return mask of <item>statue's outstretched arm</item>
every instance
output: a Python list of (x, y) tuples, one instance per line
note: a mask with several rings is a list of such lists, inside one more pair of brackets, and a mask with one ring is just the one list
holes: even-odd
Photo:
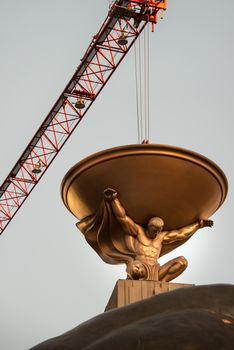
[(138, 230), (137, 226), (132, 219), (128, 216), (127, 215), (125, 210), (118, 198), (118, 194), (116, 190), (109, 188), (104, 191), (104, 195), (105, 199), (109, 202), (112, 208), (114, 215), (121, 225), (125, 233), (136, 236), (138, 234)]
[(205, 227), (212, 227), (213, 225), (213, 221), (211, 220), (201, 220), (192, 224), (181, 228), (177, 230), (168, 231), (164, 237), (163, 243), (168, 244), (166, 243), (171, 243), (175, 241), (182, 240), (188, 238), (194, 234), (198, 229)]

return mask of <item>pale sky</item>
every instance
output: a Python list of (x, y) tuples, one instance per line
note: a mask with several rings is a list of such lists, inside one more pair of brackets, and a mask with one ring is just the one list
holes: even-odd
[[(116, 146), (137, 143), (137, 133), (133, 51), (130, 52), (115, 73), (48, 171), (0, 238), (0, 348), (6, 350), (25, 350), (46, 339), (59, 335), (103, 311), (117, 280), (125, 277), (125, 266), (106, 265), (86, 242), (75, 226), (77, 221), (65, 208), (60, 197), (60, 184), (64, 175), (76, 162), (97, 151)], [(225, 283), (234, 283), (233, 222), (234, 180), (233, 139), (234, 123), (234, 70), (233, 66), (234, 2), (230, 0), (221, 3), (217, 0), (198, 1), (180, 0), (168, 0), (168, 8), (164, 20), (159, 22), (154, 34), (150, 34), (151, 56), (150, 77), (151, 143), (167, 144), (184, 147), (202, 154), (217, 163), (224, 170), (229, 182), (229, 193), (224, 204), (212, 218), (215, 223), (214, 228), (201, 230), (187, 243), (164, 258), (162, 262), (183, 254), (189, 260), (189, 267), (175, 282), (198, 284)], [(108, 1), (54, 0), (0, 0), (0, 97), (1, 103), (0, 124), (1, 128), (0, 149), (0, 182), (4, 180), (72, 75), (92, 38), (98, 31), (107, 14)]]

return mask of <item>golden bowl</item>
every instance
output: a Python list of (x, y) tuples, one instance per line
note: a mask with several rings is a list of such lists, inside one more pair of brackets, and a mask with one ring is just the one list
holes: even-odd
[(130, 145), (112, 148), (94, 154), (81, 161), (71, 168), (65, 176), (61, 185), (61, 193), (64, 204), (78, 219), (82, 219), (96, 212), (103, 198), (103, 191), (109, 187), (117, 190), (120, 200), (130, 217), (140, 225), (145, 226), (149, 218), (159, 215), (164, 221), (166, 230), (182, 227), (201, 219), (207, 219), (220, 207), (226, 197), (228, 186), (226, 177), (222, 170), (213, 162), (205, 157), (195, 152), (173, 146), (148, 144), (146, 145)]

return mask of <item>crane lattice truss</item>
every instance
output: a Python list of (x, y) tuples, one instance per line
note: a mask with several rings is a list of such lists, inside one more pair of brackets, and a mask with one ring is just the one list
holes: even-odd
[(125, 0), (117, 0), (112, 2), (107, 17), (98, 33), (94, 36), (92, 41), (88, 48), (77, 69), (62, 93), (13, 168), (3, 183), (0, 188), (0, 234), (1, 234), (39, 181), (74, 130), (81, 121), (103, 88), (125, 56), (148, 22), (157, 23), (158, 12), (166, 10), (166, 0), (157, 1), (153, 0), (137, 0), (133, 1)]

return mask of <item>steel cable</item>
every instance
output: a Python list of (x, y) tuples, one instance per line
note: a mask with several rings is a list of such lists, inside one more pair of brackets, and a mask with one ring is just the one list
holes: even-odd
[(135, 67), (135, 78), (136, 90), (135, 88), (136, 94), (136, 98), (137, 116), (137, 120), (138, 138), (138, 143), (142, 142), (141, 141), (141, 123), (139, 111), (139, 91), (138, 80), (137, 57), (137, 47), (135, 42), (134, 45), (134, 49)]
[[(144, 41), (142, 46), (140, 36), (138, 42), (134, 44), (135, 71), (136, 96), (137, 118), (138, 139), (138, 143), (145, 142), (149, 141), (149, 126), (150, 128), (149, 105), (150, 100), (149, 93), (149, 25), (144, 32)], [(143, 45), (143, 50), (141, 49)]]

